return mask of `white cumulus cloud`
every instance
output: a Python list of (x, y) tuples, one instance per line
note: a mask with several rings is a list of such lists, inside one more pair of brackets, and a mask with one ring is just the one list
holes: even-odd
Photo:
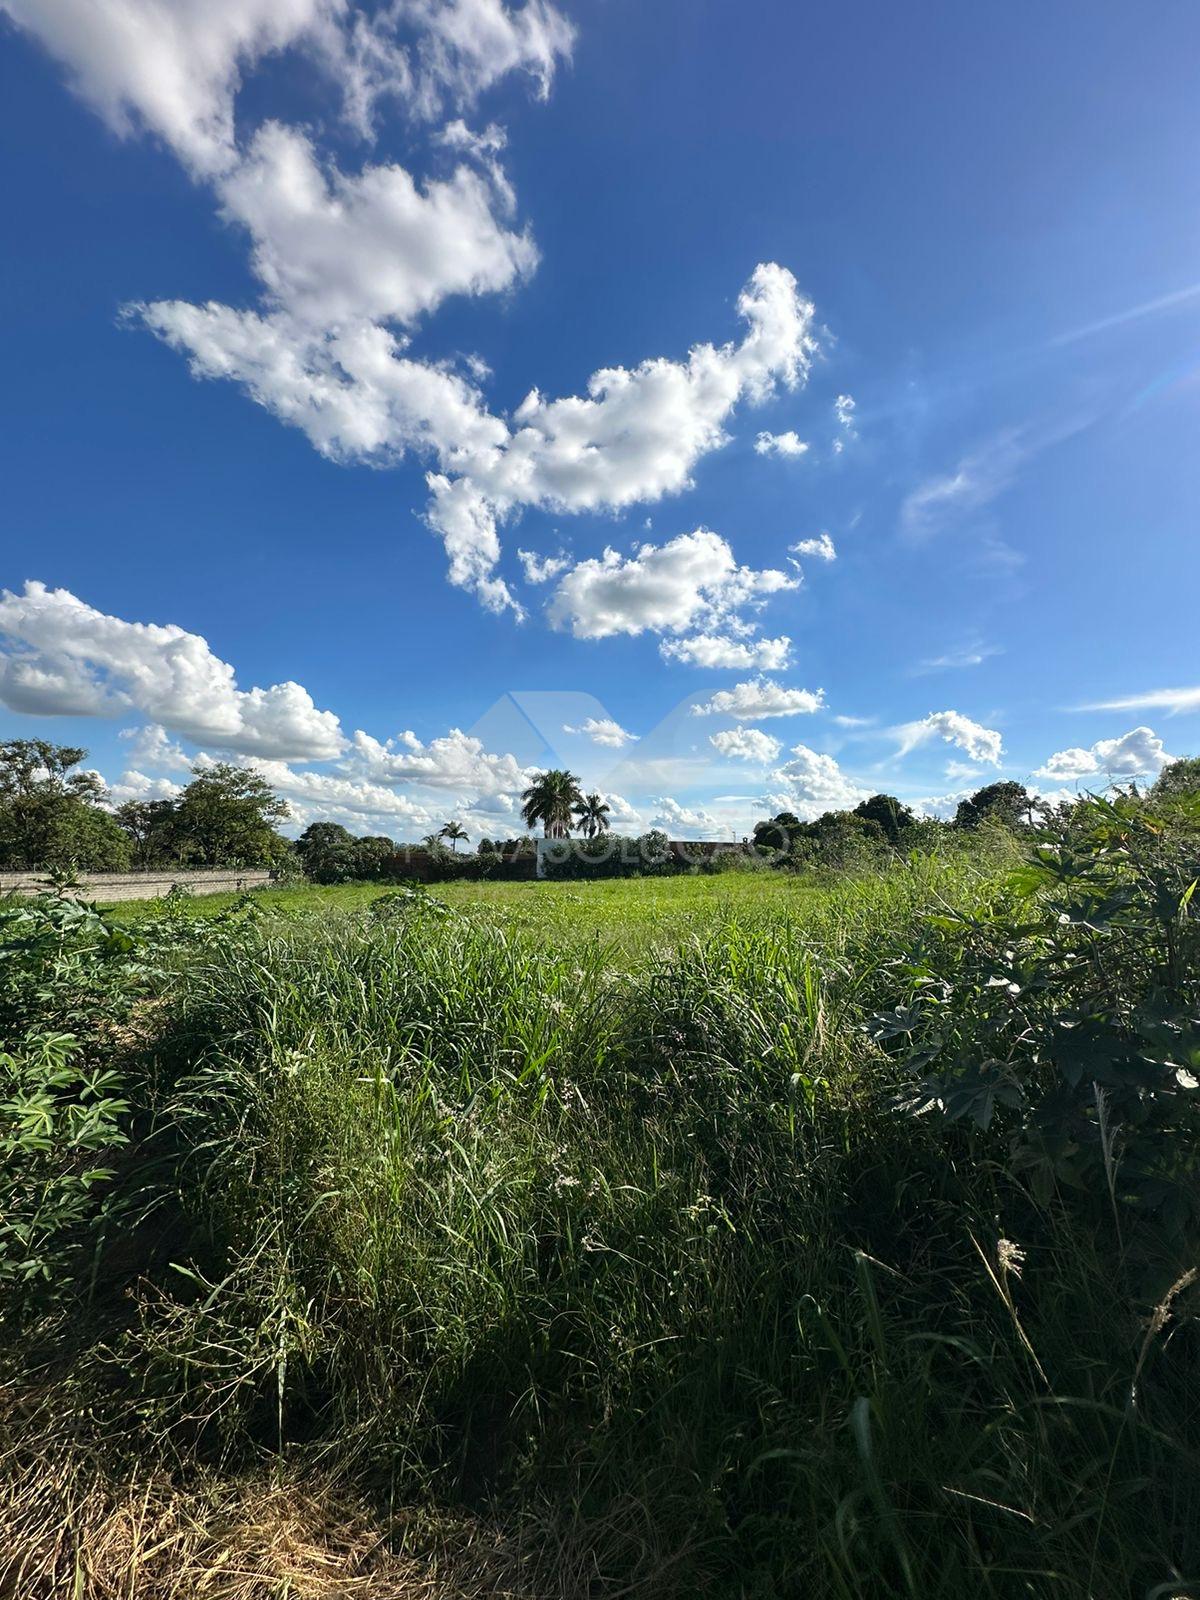
[(792, 388), (806, 378), (816, 347), (813, 306), (801, 297), (791, 272), (772, 263), (758, 266), (737, 303), (747, 331), (739, 345), (696, 345), (685, 361), (653, 358), (632, 369), (604, 368), (591, 375), (586, 395), (547, 400), (534, 389), (506, 422), (488, 411), (479, 392), (456, 374), (409, 357), (390, 330), (369, 320), (317, 331), (284, 311), (246, 312), (211, 303), (159, 302), (139, 310), (145, 323), (170, 345), (188, 355), (197, 376), (239, 380), (257, 402), (304, 431), (321, 452), (339, 460), (390, 460), (412, 450), (434, 458), (426, 520), (447, 546), (451, 582), (474, 590), (491, 609), (517, 606), (495, 570), (500, 552), (498, 525), (524, 506), (569, 513), (611, 509), (659, 499), (687, 488), (697, 461), (726, 442), (724, 424), (739, 400), (763, 400), (781, 384)]
[(1052, 754), (1043, 766), (1035, 771), (1036, 776), (1059, 781), (1070, 781), (1093, 776), (1112, 778), (1154, 775), (1175, 758), (1165, 752), (1162, 740), (1148, 727), (1140, 726), (1116, 738), (1098, 741), (1089, 748), (1072, 747)]
[(525, 581), (532, 585), (538, 585), (548, 582), (570, 567), (572, 561), (565, 556), (542, 557), (531, 551), (519, 549), (518, 556), (522, 566)]
[(813, 558), (832, 563), (836, 558), (836, 550), (831, 537), (827, 532), (822, 532), (818, 535), (800, 540), (789, 547), (791, 553), (804, 558)]
[(226, 169), (235, 158), (234, 102), (243, 72), (266, 54), (291, 46), (326, 26), (336, 26), (337, 0), (2, 0), (1, 8), (38, 38), (45, 48), (67, 66), (74, 87), (119, 134), (128, 134), (140, 125), (160, 137), (194, 172), (211, 173)]
[(780, 671), (788, 667), (791, 660), (791, 639), (787, 636), (747, 640), (727, 635), (705, 632), (688, 638), (663, 640), (659, 647), (660, 655), (666, 660), (708, 669)]
[(599, 746), (620, 749), (639, 738), (625, 729), (613, 719), (588, 717), (579, 725), (563, 724), (563, 732), (585, 736)]
[(709, 742), (722, 755), (728, 758), (743, 760), (765, 766), (778, 758), (782, 747), (779, 740), (759, 729), (743, 727), (739, 725), (732, 729), (720, 731), (710, 736)]
[(776, 811), (790, 810), (803, 820), (811, 820), (827, 811), (849, 809), (870, 795), (871, 791), (861, 787), (844, 773), (834, 757), (814, 751), (801, 743), (792, 748), (790, 760), (774, 770), (771, 776), (777, 790), (766, 798)]
[(408, 730), (393, 739), (380, 741), (361, 730), (355, 731), (352, 748), (345, 763), (347, 772), (385, 784), (407, 783), (438, 789), (453, 789), (478, 796), (516, 791), (527, 785), (530, 769), (521, 766), (513, 755), (487, 752), (481, 740), (455, 728), (425, 744)]
[[(245, 231), (262, 296), (251, 308), (165, 298), (129, 307), (129, 315), (186, 357), (195, 376), (232, 381), (333, 460), (388, 464), (415, 452), (428, 467), (425, 521), (445, 545), (451, 582), (471, 590), (492, 610), (522, 610), (499, 572), (501, 525), (528, 506), (570, 513), (621, 509), (689, 488), (696, 463), (727, 441), (726, 425), (734, 409), (804, 383), (818, 347), (814, 308), (785, 266), (759, 263), (737, 299), (741, 337), (722, 344), (696, 343), (682, 359), (663, 356), (594, 371), (581, 393), (548, 399), (535, 388), (508, 418), (491, 414), (481, 392), (478, 366), (464, 379), (447, 362), (411, 354), (408, 330), (450, 296), (497, 293), (527, 278), (538, 258), (530, 233), (512, 225), (513, 193), (499, 166), (505, 137), (494, 125), (476, 133), (457, 115), (435, 144), (459, 163), (449, 175), (420, 179), (396, 162), (367, 163), (352, 171), (319, 147), (320, 116), (301, 128), (274, 121), (243, 128), (236, 113), (241, 82), (271, 53), (300, 49), (341, 97), (343, 114), (369, 137), (375, 106), (386, 96), (419, 118), (462, 109), (506, 73), (527, 72), (542, 95), (573, 44), (574, 29), (551, 0), (394, 0), (371, 9), (341, 0), (0, 0), (0, 6), (66, 64), (76, 88), (119, 131), (148, 130), (166, 142), (195, 177), (211, 187), (224, 218)], [(30, 668), (22, 668), (29, 698), (39, 693)]]
[[(70, 713), (131, 709), (187, 739), (210, 742), (224, 750), (297, 759), (324, 759), (340, 753), (345, 743), (336, 714), (317, 709), (308, 691), (294, 681), (246, 690), (238, 689), (233, 667), (216, 656), (203, 638), (172, 624), (130, 622), (98, 611), (65, 589), (51, 590), (39, 582), (28, 582), (22, 594), (0, 590), (0, 693), (17, 709), (29, 709), (21, 700), (31, 680), (41, 687), (40, 711)], [(55, 705), (51, 686), (61, 684), (62, 697)], [(14, 674), (18, 693), (12, 697)]]
[(164, 141), (190, 170), (203, 176), (223, 172), (236, 161), (235, 102), (242, 80), (267, 54), (302, 47), (342, 94), (344, 112), (361, 133), (369, 134), (376, 100), (395, 95), (413, 116), (438, 117), (448, 103), (469, 106), (482, 91), (511, 71), (527, 71), (544, 98), (558, 62), (570, 54), (574, 30), (556, 7), (542, 0), (515, 7), (498, 0), (396, 0), (371, 12), (342, 0), (0, 0), (0, 7), (67, 67), (73, 86), (120, 135), (144, 128)]
[(900, 743), (900, 754), (904, 755), (922, 745), (939, 738), (963, 750), (972, 761), (995, 765), (999, 763), (1002, 753), (1002, 737), (998, 731), (987, 728), (953, 709), (930, 714), (923, 719), (903, 725), (896, 730)]
[(727, 541), (709, 529), (699, 528), (660, 545), (643, 544), (628, 558), (609, 547), (601, 557), (580, 562), (560, 579), (547, 611), (552, 623), (582, 638), (602, 638), (620, 634), (638, 635), (646, 631), (680, 633), (690, 628), (735, 618), (743, 607), (756, 605), (769, 595), (796, 587), (796, 580), (782, 572), (769, 569), (758, 571), (739, 566)]
[(128, 729), (120, 731), (119, 738), (130, 743), (128, 758), (133, 767), (146, 767), (155, 772), (176, 771), (185, 772), (190, 770), (193, 764), (193, 758), (187, 755), (180, 745), (171, 741), (164, 728), (158, 724), (150, 724), (137, 729)]
[(357, 174), (345, 175), (331, 162), (322, 163), (306, 133), (271, 121), (258, 130), (246, 154), (218, 186), (225, 216), (245, 226), (252, 240), (252, 267), (266, 290), (270, 307), (285, 312), (302, 328), (330, 330), (356, 321), (411, 323), (453, 294), (477, 295), (501, 291), (533, 272), (538, 251), (527, 233), (510, 232), (497, 218), (495, 185), (468, 165), (460, 165), (449, 178), (419, 185), (401, 165), (365, 165)]
[(725, 836), (728, 830), (720, 820), (702, 807), (689, 808), (668, 795), (653, 800), (654, 814), (651, 821), (651, 828), (665, 832), (673, 838), (717, 839)]
[(759, 676), (715, 693), (710, 700), (694, 705), (691, 714), (697, 716), (717, 714), (751, 720), (815, 713), (824, 705), (824, 691), (786, 687), (769, 678)]
[(755, 439), (754, 449), (757, 454), (766, 456), (771, 455), (788, 458), (800, 457), (809, 451), (810, 445), (798, 436), (793, 429), (777, 434), (767, 431), (760, 431)]

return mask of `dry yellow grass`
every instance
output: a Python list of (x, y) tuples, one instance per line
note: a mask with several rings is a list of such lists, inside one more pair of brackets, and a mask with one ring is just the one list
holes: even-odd
[[(81, 1436), (81, 1422), (54, 1415), (48, 1401), (0, 1390), (0, 1597), (4, 1600), (355, 1600), (513, 1600), (533, 1594), (519, 1555), (484, 1521), (383, 1527), (369, 1512), (322, 1480), (275, 1466), (234, 1477), (198, 1472), (183, 1486), (162, 1471), (135, 1475), (97, 1440)], [(399, 1553), (400, 1544), (414, 1545), (418, 1553)]]

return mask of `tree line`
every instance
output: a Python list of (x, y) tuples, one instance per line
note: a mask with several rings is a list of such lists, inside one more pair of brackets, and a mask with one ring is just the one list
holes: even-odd
[[(126, 801), (114, 806), (99, 775), (84, 768), (87, 750), (38, 740), (0, 742), (0, 870), (116, 871), (176, 867), (262, 867), (299, 872), (318, 883), (404, 878), (412, 847), (379, 835), (357, 836), (338, 823), (314, 822), (293, 842), (277, 830), (290, 813), (287, 804), (256, 771), (223, 762), (196, 766), (188, 783), (174, 797)], [(895, 796), (877, 793), (850, 809), (829, 811), (809, 821), (785, 810), (757, 823), (743, 845), (746, 856), (778, 866), (843, 866), (866, 861), (886, 851), (932, 848), (947, 831), (962, 836), (988, 829), (1019, 831), (1046, 820), (1050, 808), (1021, 784), (1007, 779), (987, 785), (962, 800), (950, 822), (920, 816)], [(590, 876), (628, 871), (627, 862), (662, 858), (663, 870), (674, 870), (660, 848), (614, 852), (609, 807), (598, 793), (584, 793), (576, 776), (563, 768), (539, 773), (522, 795), (522, 820), (558, 842), (581, 836), (574, 849), (554, 866), (553, 876)], [(533, 851), (532, 839), (479, 839), (472, 854), (460, 857), (457, 846), (471, 841), (461, 822), (453, 818), (419, 844), (439, 876), (454, 877), (501, 869)], [(1200, 757), (1164, 767), (1151, 792), (1156, 798), (1200, 790)], [(652, 832), (641, 839), (666, 845), (666, 835)]]

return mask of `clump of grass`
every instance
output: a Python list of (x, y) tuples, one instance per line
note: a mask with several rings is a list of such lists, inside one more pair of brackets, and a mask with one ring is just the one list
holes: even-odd
[[(156, 1270), (108, 1338), (99, 1416), (136, 1420), (138, 1448), (175, 1482), (246, 1483), (269, 1461), (292, 1482), (318, 1481), (394, 1528), (396, 1506), (493, 1529), (508, 1555), (477, 1580), (496, 1594), (777, 1597), (781, 1595), (1088, 1600), (1190, 1594), (1200, 1562), (1200, 1397), (1196, 1384), (1197, 1288), (1183, 1255), (1122, 1248), (1107, 1192), (1039, 1203), (1005, 1167), (1002, 1140), (894, 1114), (903, 1069), (864, 1034), (864, 1019), (908, 994), (907, 949), (929, 913), (980, 911), (990, 895), (969, 862), (923, 862), (758, 903), (717, 878), (672, 881), (681, 906), (704, 906), (634, 947), (595, 937), (558, 938), (559, 900), (535, 928), (486, 903), (412, 898), (368, 916), (254, 920), (193, 948), (168, 981), (154, 1067), (157, 1216), (173, 1218), (175, 1267)], [(595, 922), (595, 894), (619, 908), (649, 884), (571, 885)]]
[(26, 1397), (19, 1407), (0, 1392), (0, 1594), (27, 1600), (128, 1600), (180, 1600), (197, 1595), (209, 1600), (487, 1600), (543, 1594), (533, 1563), (504, 1532), (476, 1517), (387, 1519), (321, 1475), (276, 1469), (222, 1476), (201, 1470), (183, 1486), (158, 1464), (122, 1462), (110, 1443), (63, 1420), (58, 1396)]

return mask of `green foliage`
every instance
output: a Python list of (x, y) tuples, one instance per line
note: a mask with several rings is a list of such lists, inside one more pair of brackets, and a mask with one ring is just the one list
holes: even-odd
[[(176, 865), (285, 867), (292, 848), (275, 830), (275, 824), (289, 816), (288, 808), (259, 774), (244, 768), (220, 763), (194, 769), (194, 779), (173, 799), (127, 802), (116, 809), (115, 818), (136, 866), (149, 867)], [(318, 834), (329, 832), (351, 838), (338, 824), (314, 824)], [(332, 876), (319, 881), (340, 881)]]
[(130, 848), (125, 833), (99, 803), (106, 792), (95, 773), (75, 770), (88, 754), (82, 748), (58, 746), (39, 740), (18, 740), (0, 744), (0, 868), (9, 870), (72, 869), (81, 870), (122, 870), (130, 864)]
[(288, 816), (288, 808), (258, 773), (221, 762), (197, 771), (176, 801), (172, 829), (179, 842), (179, 859), (198, 865), (271, 866), (288, 848), (273, 826)]
[(888, 843), (895, 847), (903, 847), (914, 831), (917, 820), (911, 809), (893, 796), (885, 794), (876, 794), (854, 808), (852, 815), (877, 824)]
[(685, 850), (673, 850), (668, 836), (660, 830), (652, 830), (635, 838), (598, 830), (580, 841), (560, 837), (541, 857), (543, 876), (552, 881), (565, 881), (668, 876), (694, 870), (703, 858), (699, 853), (694, 858)]
[(1162, 769), (1150, 792), (1150, 798), (1156, 802), (1179, 797), (1186, 797), (1200, 794), (1200, 756), (1173, 761)]
[(73, 900), (46, 895), (0, 902), (0, 1043), (14, 1043), (30, 1032), (49, 1031), (94, 1037), (109, 1030), (125, 1016), (142, 980), (135, 956), (137, 940), (128, 930), (115, 926), (93, 907)]
[(356, 842), (353, 835), (342, 825), (328, 822), (316, 822), (308, 826), (297, 841), (295, 849), (307, 878), (314, 883), (330, 884), (352, 881), (358, 876)]
[(97, 1242), (110, 1219), (112, 1153), (128, 1140), (128, 1086), (118, 1063), (120, 1033), (147, 976), (135, 941), (128, 932), (114, 928), (91, 907), (47, 896), (0, 908), (0, 1292), (9, 1318), (23, 1314), (28, 1304), (70, 1299), (81, 1290), (72, 1275)]
[(901, 960), (933, 915), (978, 919), (982, 887), (964, 860), (913, 863), (777, 902), (777, 912), (722, 914), (716, 879), (522, 888), (569, 917), (604, 895), (616, 928), (624, 907), (663, 891), (706, 900), (705, 929), (635, 969), (602, 945), (523, 935), (506, 918), (416, 889), (385, 897), (368, 931), (353, 922), (279, 925), (193, 974), (180, 998), (178, 1051), (193, 1066), (174, 1103), (186, 1202), (201, 1250), (175, 1284), (148, 1301), (124, 1359), (160, 1428), (216, 1449), (314, 1452), (401, 1502), (508, 1506), (537, 1546), (573, 1549), (594, 1593), (905, 1596), (1123, 1600), (1194, 1569), (1199, 1487), (1178, 1468), (1199, 1446), (1190, 1353), (1197, 1311), (1186, 1282), (1154, 1312), (1123, 1273), (1102, 1203), (1084, 1190), (1071, 1212), (1039, 1213), (985, 1161), (950, 1157), (939, 1121), (904, 1122), (889, 1111), (901, 1070), (864, 1043), (861, 1020), (912, 987)]
[(985, 786), (959, 804), (954, 821), (955, 828), (974, 830), (989, 822), (1014, 830), (1030, 824), (1035, 808), (1035, 801), (1022, 784), (1005, 780)]
[(395, 842), (385, 836), (363, 836), (356, 839), (353, 846), (353, 858), (354, 876), (360, 880), (378, 880), (394, 876), (393, 863), (398, 850)]
[(184, 857), (184, 841), (176, 826), (177, 806), (174, 800), (159, 799), (147, 801), (127, 801), (118, 806), (114, 814), (117, 823), (129, 838), (133, 866), (142, 868), (180, 863)]
[(74, 1289), (68, 1276), (80, 1251), (102, 1230), (107, 1219), (111, 1152), (127, 1142), (125, 1084), (118, 1071), (89, 1066), (71, 1034), (31, 1033), (9, 1050), (0, 1050), (0, 1302), (10, 1315), (24, 1306), (30, 1286), (42, 1279), (54, 1290), (69, 1293)]
[(882, 865), (892, 851), (935, 848), (942, 825), (916, 816), (895, 797), (880, 794), (861, 803), (852, 811), (829, 811), (806, 823), (789, 811), (755, 824), (752, 837), (755, 848), (779, 867), (791, 870), (863, 870)]
[(777, 814), (774, 818), (756, 823), (751, 834), (754, 844), (764, 850), (779, 852), (788, 852), (803, 834), (806, 826), (794, 813), (786, 811)]
[(608, 831), (611, 808), (602, 798), (599, 793), (593, 792), (586, 795), (574, 805), (573, 810), (585, 837), (589, 839)]
[(578, 780), (574, 774), (564, 769), (550, 769), (538, 775), (533, 782), (523, 793), (522, 817), (529, 829), (541, 825), (545, 836), (553, 838), (566, 838), (571, 832), (576, 808), (584, 803)]
[(872, 1019), (872, 1037), (899, 1053), (917, 1082), (908, 1107), (999, 1131), (1007, 1141), (1008, 1161), (1045, 1198), (1059, 1185), (1083, 1189), (1160, 1212), (1178, 1229), (1200, 1215), (1200, 1175), (1196, 1162), (1200, 1117), (1200, 937), (1195, 892), (1200, 873), (1200, 825), (1188, 818), (1165, 820), (1134, 797), (1082, 801), (1057, 827), (1042, 834), (1028, 864), (1011, 876), (1006, 892), (972, 914), (929, 917), (921, 943), (903, 967), (911, 988), (903, 1003)]
[[(1121, 1030), (1166, 982), (1190, 995), (1197, 963), (1186, 883), (1195, 838), (1133, 799), (1072, 816), (1017, 883), (998, 883), (987, 830), (962, 832), (938, 860), (874, 842), (882, 868), (848, 874), (676, 874), (590, 883), (407, 885), (385, 895), (356, 884), (269, 892), (216, 915), (202, 898), (135, 912), (141, 968), (159, 998), (151, 1074), (128, 1069), (125, 1096), (153, 1131), (157, 1234), (170, 1238), (170, 1264), (146, 1250), (140, 1288), (78, 1331), (70, 1382), (83, 1385), (107, 1450), (126, 1441), (141, 1470), (322, 1471), (392, 1532), (486, 1513), (539, 1567), (514, 1593), (748, 1600), (827, 1594), (845, 1600), (1113, 1600), (1187, 1593), (1200, 1559), (1200, 1417), (1195, 1228), (1163, 1229), (1163, 1213), (1124, 1204), (1130, 1142), (1110, 1117), (1113, 1182), (1059, 1183), (1057, 1204), (1036, 1204), (1006, 1142), (1020, 1109), (1000, 1106), (987, 1130), (895, 1115), (910, 1035), (872, 1043), (863, 1024), (963, 983), (942, 1005), (967, 1050), (1025, 998), (987, 980), (974, 940), (993, 940), (1007, 975), (1031, 948), (1056, 983), (1020, 1026), (1055, 1028), (1056, 1007), (1097, 994), (1077, 970), (1102, 961)], [(91, 1056), (114, 1031), (101, 1012), (68, 1028)], [(1160, 1136), (1188, 1160), (1198, 1132), (1185, 1118)], [(95, 1251), (52, 1269), (83, 1291)], [(127, 1166), (129, 1186), (147, 1181), (137, 1163), (80, 1153), (79, 1166)], [(103, 969), (100, 930), (65, 929)], [(56, 922), (37, 962), (52, 967), (65, 934)]]

